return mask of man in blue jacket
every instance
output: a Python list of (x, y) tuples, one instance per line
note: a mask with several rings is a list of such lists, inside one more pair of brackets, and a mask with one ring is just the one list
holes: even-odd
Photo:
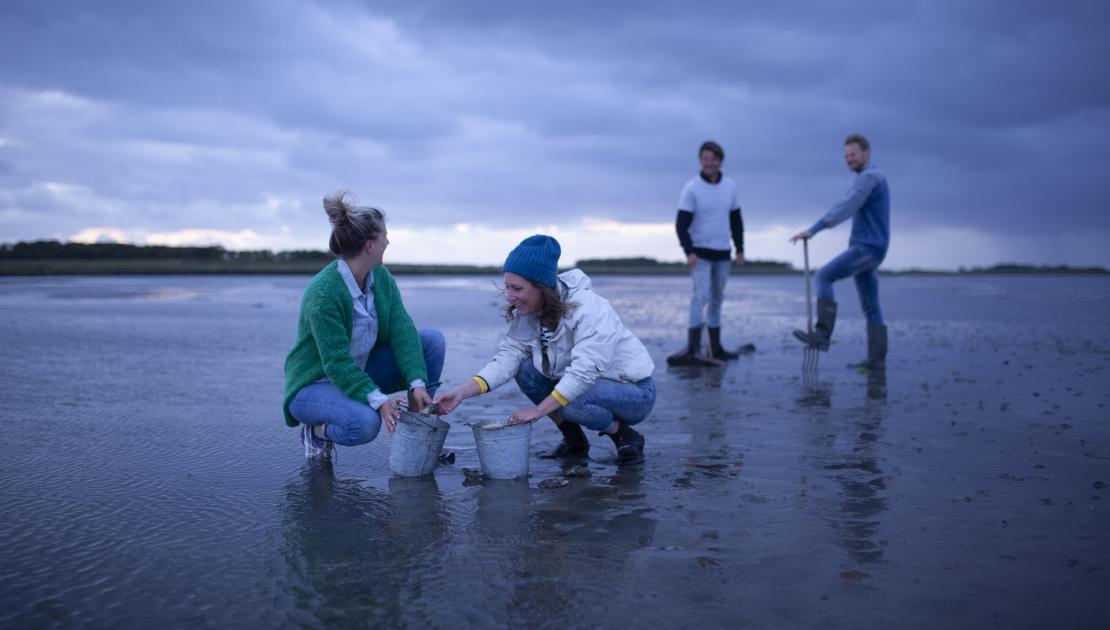
[(868, 355), (866, 360), (851, 366), (869, 369), (884, 368), (887, 351), (887, 330), (882, 317), (878, 293), (878, 269), (888, 250), (890, 239), (890, 195), (886, 178), (870, 161), (870, 143), (863, 135), (852, 134), (845, 141), (845, 158), (847, 165), (856, 175), (852, 185), (839, 202), (810, 228), (792, 236), (791, 242), (811, 237), (852, 217), (852, 226), (848, 249), (821, 268), (816, 274), (818, 300), (817, 305), (817, 322), (812, 332), (794, 330), (794, 336), (804, 343), (824, 351), (828, 350), (837, 314), (837, 305), (834, 299), (833, 283), (850, 276), (854, 277), (862, 308), (867, 320)]

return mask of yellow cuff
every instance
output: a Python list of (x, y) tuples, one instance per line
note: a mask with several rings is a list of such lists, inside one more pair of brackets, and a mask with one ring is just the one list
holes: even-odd
[(481, 395), (489, 391), (489, 387), (487, 383), (481, 376), (476, 376), (471, 379), (479, 386)]
[(552, 390), (551, 396), (557, 400), (564, 407), (568, 405), (569, 401), (561, 394), (556, 390)]

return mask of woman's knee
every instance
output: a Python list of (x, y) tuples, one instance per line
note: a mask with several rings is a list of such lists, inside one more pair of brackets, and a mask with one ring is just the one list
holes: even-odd
[(377, 412), (367, 406), (366, 411), (357, 418), (343, 426), (338, 426), (333, 424), (335, 435), (331, 436), (335, 442), (345, 446), (355, 446), (365, 444), (374, 440), (380, 431), (381, 419)]
[(544, 379), (543, 375), (536, 370), (530, 361), (523, 361), (519, 367), (514, 377), (517, 384), (522, 387), (536, 385)]
[(522, 393), (523, 393), (536, 404), (551, 394), (554, 388), (554, 382), (542, 375), (528, 360), (522, 363), (515, 376), (514, 379)]
[(431, 328), (423, 328), (419, 330), (419, 334), (423, 351), (426, 361), (434, 359), (441, 362), (446, 353), (446, 342), (445, 337), (442, 332), (437, 329)]
[(580, 398), (563, 407), (559, 412), (563, 420), (572, 422), (591, 430), (603, 431), (609, 427), (614, 418), (612, 413), (596, 405), (582, 402)]
[(304, 424), (312, 425), (347, 416), (352, 413), (352, 408), (357, 406), (356, 402), (350, 399), (331, 382), (310, 384), (298, 391), (289, 404), (289, 410), (294, 419)]
[(434, 328), (420, 328), (419, 332), (421, 343), (425, 353), (436, 352), (441, 354), (445, 352), (446, 342), (445, 337), (442, 332)]

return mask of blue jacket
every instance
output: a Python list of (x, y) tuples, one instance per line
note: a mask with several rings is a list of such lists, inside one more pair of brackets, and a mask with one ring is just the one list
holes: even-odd
[(810, 228), (810, 234), (814, 235), (823, 229), (835, 226), (852, 216), (852, 227), (849, 242), (850, 246), (864, 246), (876, 252), (880, 258), (884, 257), (890, 242), (890, 194), (885, 176), (873, 164), (867, 164), (857, 175), (851, 187), (846, 191), (841, 200)]

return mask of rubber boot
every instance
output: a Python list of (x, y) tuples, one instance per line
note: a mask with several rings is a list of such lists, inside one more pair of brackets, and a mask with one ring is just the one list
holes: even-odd
[(671, 366), (678, 366), (701, 365), (704, 363), (697, 357), (701, 347), (702, 326), (688, 328), (688, 339), (687, 346), (683, 349), (667, 358), (667, 364)]
[(885, 359), (887, 354), (888, 340), (887, 326), (883, 325), (867, 325), (867, 358), (863, 361), (848, 366), (864, 370), (873, 370), (885, 368)]
[(644, 462), (644, 452), (645, 440), (644, 436), (622, 422), (619, 422), (618, 429), (614, 435), (602, 432), (598, 435), (606, 435), (612, 439), (617, 451), (617, 463), (621, 466), (640, 464)]
[(708, 332), (710, 356), (713, 358), (723, 360), (733, 360), (744, 354), (748, 354), (755, 351), (754, 345), (749, 343), (742, 346), (735, 352), (727, 351), (722, 345), (720, 341), (721, 328), (708, 327)]
[(579, 424), (564, 420), (557, 425), (557, 427), (563, 435), (563, 441), (552, 451), (543, 457), (549, 458), (583, 458), (588, 456), (589, 442)]
[(805, 344), (826, 352), (828, 351), (832, 334), (834, 329), (837, 311), (837, 304), (834, 300), (818, 299), (817, 304), (817, 321), (812, 334), (797, 329), (792, 332), (796, 338)]

